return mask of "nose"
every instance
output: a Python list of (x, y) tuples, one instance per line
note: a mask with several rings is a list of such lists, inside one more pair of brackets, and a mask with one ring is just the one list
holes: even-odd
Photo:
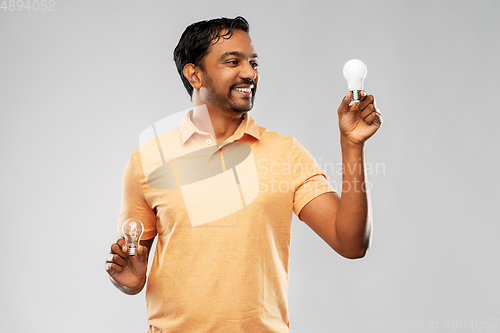
[(240, 73), (240, 77), (245, 79), (256, 80), (258, 74), (256, 69), (253, 67), (251, 63), (247, 62), (246, 62), (242, 69)]

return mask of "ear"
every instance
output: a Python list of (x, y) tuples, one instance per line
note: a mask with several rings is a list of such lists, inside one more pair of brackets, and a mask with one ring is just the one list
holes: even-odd
[(191, 63), (187, 63), (189, 64), (186, 64), (183, 70), (183, 74), (193, 87), (195, 89), (200, 89), (202, 85), (201, 83), (202, 81), (200, 68)]

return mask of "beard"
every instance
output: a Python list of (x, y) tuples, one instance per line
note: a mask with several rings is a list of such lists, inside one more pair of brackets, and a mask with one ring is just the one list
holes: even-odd
[[(208, 94), (207, 97), (207, 101), (216, 106), (227, 112), (232, 113), (242, 113), (250, 111), (253, 108), (255, 95), (255, 90), (256, 85), (253, 80), (246, 79), (232, 85), (227, 93), (225, 95), (223, 92), (217, 91), (213, 84), (212, 78), (205, 73)], [(237, 86), (244, 84), (253, 84), (254, 86), (251, 97), (246, 99), (235, 98), (232, 94), (233, 88)]]

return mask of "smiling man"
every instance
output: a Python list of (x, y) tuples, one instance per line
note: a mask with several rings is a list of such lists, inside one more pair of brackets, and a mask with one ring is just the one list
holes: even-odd
[[(138, 294), (147, 283), (146, 297), (149, 332), (289, 332), (288, 302), (287, 297), (292, 213), (294, 213), (340, 255), (352, 259), (363, 257), (370, 243), (371, 222), (363, 159), (364, 143), (381, 127), (381, 116), (374, 104), (374, 96), (363, 96), (361, 103), (351, 103), (350, 92), (343, 98), (338, 109), (343, 165), (342, 196), (338, 195), (312, 157), (295, 139), (260, 127), (248, 113), (253, 106), (259, 80), (258, 57), (250, 39), (248, 22), (243, 17), (232, 19), (223, 18), (194, 23), (185, 30), (174, 52), (176, 66), (193, 105), (176, 128), (159, 135), (133, 152), (124, 172), (122, 204), (118, 225), (118, 231), (126, 219), (134, 217), (143, 221), (145, 230), (136, 256), (129, 256), (122, 238), (113, 244), (105, 266), (113, 284), (127, 294)], [(147, 279), (148, 254), (156, 236), (157, 244), (152, 268)]]

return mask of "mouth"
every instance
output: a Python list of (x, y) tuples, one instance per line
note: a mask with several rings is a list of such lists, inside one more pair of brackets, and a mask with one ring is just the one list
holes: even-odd
[(240, 85), (233, 88), (232, 91), (234, 91), (239, 95), (243, 96), (244, 97), (250, 97), (253, 95), (253, 91), (255, 87), (253, 84), (251, 85)]
[(236, 91), (248, 93), (251, 93), (252, 92), (252, 88), (239, 88), (237, 87), (233, 89)]

